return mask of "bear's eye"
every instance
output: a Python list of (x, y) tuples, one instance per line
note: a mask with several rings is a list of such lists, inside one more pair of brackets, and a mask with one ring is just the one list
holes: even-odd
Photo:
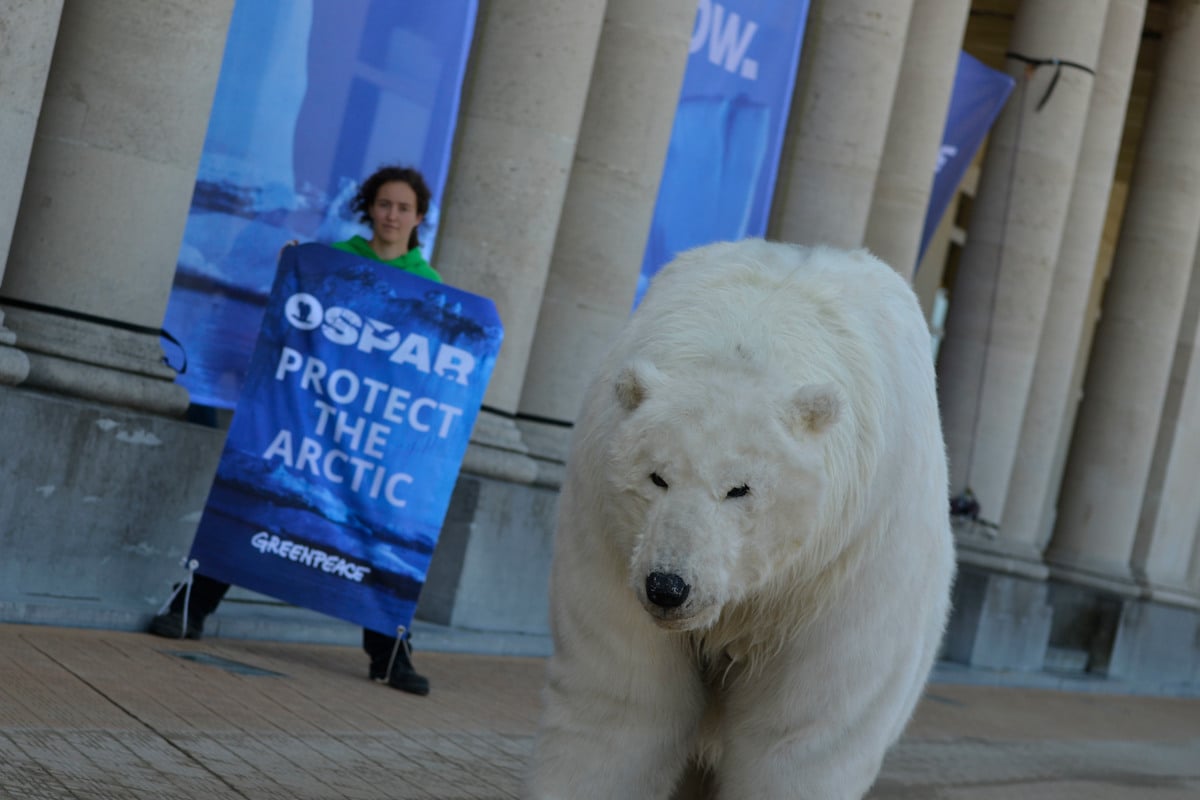
[(669, 485), (658, 473), (651, 473), (649, 477), (654, 484), (659, 487), (663, 489), (667, 489)]
[(750, 494), (750, 487), (745, 484), (732, 488), (728, 491), (726, 497), (729, 498), (739, 498)]

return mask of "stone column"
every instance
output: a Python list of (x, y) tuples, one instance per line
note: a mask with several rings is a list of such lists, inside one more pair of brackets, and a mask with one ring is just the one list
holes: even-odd
[(149, 6), (133, 0), (92, 0), (65, 3), (2, 287), (7, 319), (30, 363), (27, 386), (165, 414), (181, 413), (187, 406), (187, 391), (173, 383), (174, 371), (165, 365), (158, 336), (172, 282), (219, 70), (233, 0), (171, 0)]
[(545, 441), (547, 454), (561, 462), (569, 429), (581, 405), (584, 388), (614, 336), (629, 317), (688, 57), (689, 36), (696, 13), (695, 0), (646, 3), (639, 0), (609, 0), (581, 127), (520, 402), (521, 415), (543, 419), (552, 424), (520, 423), (528, 441), (532, 435)]
[(812, 0), (787, 137), (784, 146), (770, 225), (771, 237), (798, 243), (858, 247), (862, 245), (884, 148), (913, 0)]
[(542, 0), (481, 0), (474, 46), (458, 124), (458, 139), (443, 203), (438, 246), (432, 262), (448, 283), (494, 299), (505, 328), (504, 342), (460, 474), (417, 613), (424, 620), (476, 629), (546, 633), (548, 622), (546, 600), (557, 488), (542, 459), (534, 458), (513, 420), (520, 401), (536, 325), (574, 158), (606, 6), (604, 0), (547, 3)]
[(970, 6), (969, 0), (914, 0), (894, 101), (864, 240), (866, 247), (910, 281), (917, 266), (918, 253), (955, 75), (955, 70)]
[(529, 310), (540, 305), (575, 151), (605, 7), (604, 0), (548, 5), (537, 0), (485, 0), (480, 3), (475, 50), (460, 113), (457, 147), (448, 181), (437, 254), (437, 267), (454, 285), (494, 299), (505, 326), (504, 344), (485, 401), (490, 407), (516, 412), (537, 319)]
[(1129, 565), (1148, 478), (1200, 230), (1200, 107), (1195, 101), (1200, 94), (1200, 15), (1193, 0), (1174, 0), (1171, 7), (1114, 261), (1094, 342), (1062, 488), (1056, 530), (1046, 557), (1058, 579), (1134, 594)]
[(1188, 570), (1188, 587), (1193, 593), (1200, 594), (1200, 529), (1197, 532), (1197, 539), (1194, 543), (1189, 565)]
[(1191, 606), (1200, 605), (1200, 596), (1188, 587), (1188, 568), (1200, 521), (1200, 496), (1195, 481), (1200, 472), (1200, 348), (1196, 345), (1200, 331), (1200, 254), (1194, 264), (1158, 430), (1157, 438), (1139, 517), (1131, 564), (1134, 577), (1143, 587), (1143, 594), (1150, 599)]
[[(62, 9), (62, 0), (48, 0), (38, 3), (21, 0), (0, 0), (0, 74), (6, 77), (0, 81), (0, 285), (2, 285), (18, 209)], [(27, 377), (29, 365), (26, 355), (14, 347), (15, 335), (4, 326), (4, 309), (0, 305), (0, 384), (18, 384)]]
[(1067, 218), (1059, 251), (1015, 459), (1002, 516), (1006, 539), (1027, 543), (1039, 552), (1048, 544), (1058, 486), (1055, 478), (1059, 449), (1070, 432), (1065, 425), (1073, 417), (1072, 376), (1080, 349), (1112, 187), (1146, 8), (1146, 0), (1110, 0)]
[[(1019, 561), (1030, 563), (1030, 577), (1044, 575), (1039, 552), (1024, 541), (1011, 539), (1002, 515), (1051, 290), (1052, 278), (1066, 220), (1094, 78), (1085, 69), (1045, 66), (1030, 70), (1023, 61), (1010, 57), (1006, 69), (1019, 81), (992, 133), (962, 257), (951, 294), (944, 341), (939, 359), (939, 391), (951, 470), (951, 494), (970, 488), (979, 500), (982, 518), (999, 526), (999, 536), (980, 540), (987, 550), (1003, 553), (1005, 569), (1021, 569)], [(1063, 59), (1094, 69), (1103, 32), (1107, 0), (1062, 0), (1021, 4), (1017, 13), (1008, 48), (1030, 59)], [(1037, 107), (1054, 84), (1044, 105)]]
[(509, 415), (517, 411), (537, 319), (533, 310), (540, 305), (574, 154), (605, 7), (604, 0), (549, 4), (535, 0), (484, 0), (479, 4), (475, 45), (458, 123), (458, 141), (445, 193), (435, 266), (449, 283), (494, 300), (505, 327), (504, 341), (484, 402), (488, 408), (479, 416), (465, 468), (508, 479), (533, 480), (537, 466), (520, 456), (526, 449)]

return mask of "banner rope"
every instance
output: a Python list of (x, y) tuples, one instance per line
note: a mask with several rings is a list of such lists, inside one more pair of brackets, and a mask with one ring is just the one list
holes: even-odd
[(1005, 58), (1021, 61), (1027, 64), (1026, 73), (1027, 81), (1037, 68), (1043, 66), (1055, 66), (1055, 72), (1045, 92), (1035, 107), (1035, 112), (1040, 112), (1049, 99), (1055, 88), (1061, 75), (1063, 67), (1077, 69), (1093, 76), (1095, 75), (1094, 69), (1073, 61), (1055, 58), (1049, 58), (1037, 59), (1011, 51), (1006, 51)]
[(189, 559), (185, 557), (180, 561), (180, 565), (186, 568), (188, 573), (184, 583), (177, 585), (175, 589), (159, 609), (156, 616), (160, 616), (168, 612), (171, 605), (180, 592), (184, 592), (184, 599), (182, 613), (182, 622), (180, 638), (186, 638), (190, 604), (190, 597), (194, 581), (194, 577), (200, 563), (195, 559)]
[(406, 627), (398, 624), (397, 629), (396, 641), (393, 647), (385, 676), (385, 680), (390, 680), (397, 656), (402, 645), (406, 648), (406, 654), (411, 661), (412, 650), (411, 645), (405, 636), (406, 631)]

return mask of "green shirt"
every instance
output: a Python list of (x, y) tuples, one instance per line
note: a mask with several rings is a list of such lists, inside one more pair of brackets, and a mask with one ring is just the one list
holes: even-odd
[(349, 240), (333, 243), (331, 246), (337, 249), (387, 264), (424, 278), (437, 282), (442, 282), (440, 275), (427, 263), (419, 248), (413, 248), (403, 255), (395, 259), (389, 260), (380, 259), (371, 247), (369, 242), (359, 235), (355, 235)]

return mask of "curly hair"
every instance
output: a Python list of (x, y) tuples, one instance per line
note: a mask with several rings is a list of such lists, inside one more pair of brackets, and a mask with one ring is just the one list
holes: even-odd
[[(364, 180), (350, 203), (350, 210), (359, 214), (360, 220), (367, 225), (372, 224), (369, 212), (375, 201), (380, 188), (386, 183), (396, 181), (405, 183), (415, 192), (417, 203), (417, 213), (423, 219), (427, 212), (431, 201), (432, 194), (420, 172), (416, 168), (391, 165), (381, 167)], [(408, 244), (410, 250), (419, 246), (418, 226), (412, 230)]]

